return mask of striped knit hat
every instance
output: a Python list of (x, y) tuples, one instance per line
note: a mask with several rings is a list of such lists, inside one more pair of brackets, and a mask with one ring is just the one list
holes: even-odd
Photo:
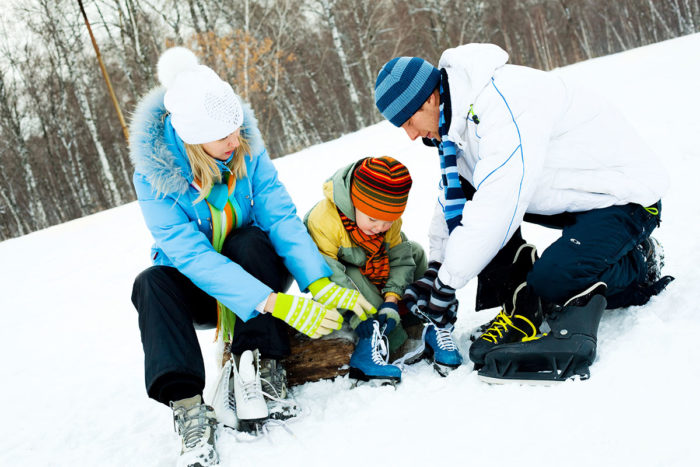
[(392, 158), (386, 156), (377, 158), (366, 158), (356, 165), (351, 184), (351, 199), (354, 206), (369, 217), (384, 221), (393, 221), (399, 218), (404, 212), (412, 182), (409, 171), (403, 164)]
[(440, 71), (424, 59), (416, 57), (396, 57), (385, 64), (378, 74), (375, 85), (375, 104), (382, 115), (393, 124), (398, 127), (402, 125), (418, 110), (438, 86), (440, 81)]

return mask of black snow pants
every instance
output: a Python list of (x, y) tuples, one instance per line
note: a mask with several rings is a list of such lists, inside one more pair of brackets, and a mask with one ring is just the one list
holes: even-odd
[[(526, 214), (523, 221), (561, 230), (563, 235), (542, 252), (540, 257), (527, 277), (527, 282), (544, 301), (560, 305), (570, 298), (598, 281), (607, 283), (607, 308), (614, 308), (645, 304), (656, 291), (643, 284), (646, 278), (647, 264), (642, 252), (637, 246), (646, 239), (660, 223), (661, 205), (660, 201), (649, 209), (634, 203), (582, 212), (547, 215)], [(476, 310), (501, 306), (508, 297), (502, 296), (510, 265), (518, 248), (525, 243), (519, 228), (494, 258), (478, 276)], [(475, 191), (466, 179), (460, 178), (467, 199), (471, 200)]]
[[(195, 329), (211, 329), (217, 325), (217, 307), (216, 300), (201, 290), (174, 267), (162, 266), (152, 266), (138, 275), (133, 285), (132, 301), (138, 312), (138, 319), (145, 358), (145, 380), (148, 396), (164, 404), (203, 393), (205, 383), (204, 362)], [(292, 278), (267, 236), (260, 228), (249, 226), (234, 230), (227, 238), (222, 249), (222, 253), (276, 292), (285, 292), (291, 286)], [(240, 319), (236, 320), (231, 350), (234, 355), (246, 350), (259, 349), (262, 357), (279, 358), (289, 354), (288, 325), (266, 313), (244, 322)]]

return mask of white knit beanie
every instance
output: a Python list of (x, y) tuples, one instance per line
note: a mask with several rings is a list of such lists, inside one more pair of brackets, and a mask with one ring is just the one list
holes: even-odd
[(162, 54), (158, 62), (158, 76), (161, 83), (166, 89), (163, 103), (171, 115), (171, 123), (178, 135), (186, 144), (201, 144), (215, 141), (230, 135), (243, 124), (243, 114), (240, 100), (228, 83), (222, 80), (211, 68), (199, 64), (194, 52), (182, 47), (175, 47), (167, 50)]

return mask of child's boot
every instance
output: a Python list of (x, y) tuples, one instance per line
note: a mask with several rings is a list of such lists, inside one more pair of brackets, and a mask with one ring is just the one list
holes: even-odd
[(385, 339), (379, 328), (379, 322), (371, 318), (362, 322), (356, 329), (358, 336), (360, 336), (350, 360), (350, 368), (349, 377), (362, 381), (379, 380), (385, 380), (389, 382), (400, 382), (401, 378), (401, 368), (387, 363), (388, 355), (388, 351)]
[(445, 376), (462, 364), (463, 359), (453, 339), (452, 335), (453, 325), (448, 323), (445, 327), (439, 327), (433, 322), (426, 324), (424, 337), (425, 341), (425, 348), (424, 355), (432, 359), (434, 368), (441, 376)]

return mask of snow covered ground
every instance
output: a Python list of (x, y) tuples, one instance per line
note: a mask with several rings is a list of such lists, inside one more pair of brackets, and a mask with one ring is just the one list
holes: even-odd
[[(672, 176), (672, 188), (664, 200), (663, 225), (656, 235), (666, 248), (666, 271), (678, 278), (664, 293), (645, 306), (607, 312), (600, 326), (598, 358), (588, 382), (569, 382), (555, 387), (491, 386), (480, 382), (470, 363), (442, 379), (425, 362), (409, 368), (399, 388), (351, 387), (347, 378), (309, 384), (295, 390), (295, 396), (306, 409), (306, 417), (289, 425), (293, 435), (279, 429), (256, 442), (242, 442), (225, 432), (218, 443), (224, 466), (368, 465), (592, 465), (678, 466), (697, 465), (700, 369), (700, 266), (698, 175), (700, 171), (700, 152), (697, 148), (700, 62), (700, 34), (566, 67), (558, 71), (582, 79), (616, 102), (664, 161)], [(150, 237), (135, 203), (0, 243), (0, 354), (2, 358), (0, 465), (166, 466), (175, 464), (179, 447), (169, 409), (146, 398), (143, 382), (143, 357), (135, 312), (129, 300), (133, 278), (149, 264)], [(340, 166), (365, 155), (392, 155), (406, 163), (415, 179), (405, 219), (405, 232), (427, 246), (427, 226), (439, 174), (436, 152), (408, 140), (402, 131), (383, 123), (275, 161), (283, 180), (303, 215), (321, 196), (321, 183)], [(473, 313), (474, 283), (458, 293), (462, 306), (455, 336), (466, 357), (469, 330), (491, 318), (497, 310)], [(217, 378), (212, 331), (201, 333), (210, 384)], [(555, 238), (556, 232), (525, 225), (523, 234), (542, 249)]]

